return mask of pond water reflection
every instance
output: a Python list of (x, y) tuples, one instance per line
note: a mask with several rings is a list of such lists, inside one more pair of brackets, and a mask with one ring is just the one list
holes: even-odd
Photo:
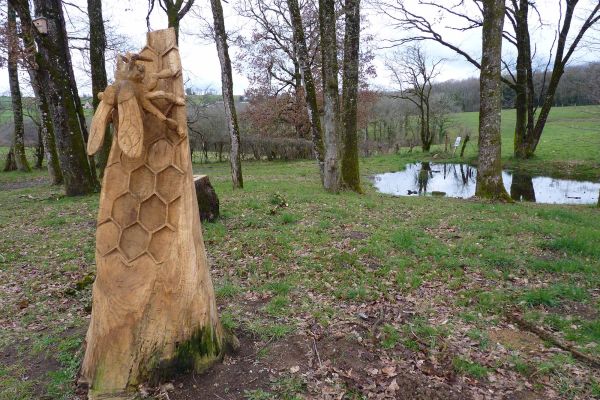
[[(422, 162), (422, 163), (407, 164), (405, 171), (378, 174), (373, 177), (374, 185), (379, 192), (388, 194), (404, 196), (409, 195), (444, 195), (450, 197), (466, 198), (474, 196), (477, 172), (477, 168), (466, 164), (445, 164)], [(503, 171), (503, 179), (506, 189), (514, 200), (558, 204), (591, 204), (597, 202), (600, 188), (600, 183), (560, 179), (538, 176), (534, 177), (517, 172)]]

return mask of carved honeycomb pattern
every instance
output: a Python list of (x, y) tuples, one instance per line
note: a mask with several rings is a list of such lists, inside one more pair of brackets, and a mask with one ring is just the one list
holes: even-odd
[(150, 137), (144, 145), (143, 156), (138, 159), (130, 159), (117, 148), (111, 150), (122, 154), (110, 155), (114, 162), (106, 170), (106, 186), (103, 190), (98, 219), (97, 250), (101, 256), (117, 253), (127, 266), (144, 256), (149, 257), (157, 264), (164, 262), (169, 254), (179, 221), (182, 194), (185, 175), (183, 171), (183, 139), (169, 129), (165, 129), (162, 133)]

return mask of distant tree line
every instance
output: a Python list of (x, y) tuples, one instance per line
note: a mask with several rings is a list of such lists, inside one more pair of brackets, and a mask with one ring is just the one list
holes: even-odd
[[(600, 81), (600, 62), (593, 62), (587, 64), (570, 66), (566, 68), (563, 76), (559, 83), (552, 101), (552, 106), (574, 106), (598, 104), (598, 92), (595, 83)], [(479, 111), (479, 78), (469, 78), (462, 80), (452, 80), (434, 84), (434, 92), (448, 96), (458, 106), (459, 111), (470, 112)], [(508, 85), (503, 84), (502, 101), (503, 108), (515, 108), (516, 94)], [(543, 93), (547, 90), (548, 82), (542, 71), (535, 71), (533, 82), (536, 93)], [(536, 96), (533, 101), (534, 107), (541, 107), (543, 100)]]

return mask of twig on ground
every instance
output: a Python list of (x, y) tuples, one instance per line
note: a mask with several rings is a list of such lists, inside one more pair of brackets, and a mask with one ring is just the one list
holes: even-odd
[(508, 320), (513, 322), (523, 329), (532, 332), (542, 339), (551, 343), (561, 349), (569, 352), (577, 359), (588, 364), (596, 369), (600, 369), (600, 361), (590, 356), (579, 351), (571, 344), (561, 339), (523, 319), (517, 312), (513, 311), (506, 314)]
[(319, 363), (319, 367), (322, 367), (322, 364), (318, 350), (316, 342), (314, 335), (310, 335), (312, 336), (314, 351), (317, 357), (318, 363)]

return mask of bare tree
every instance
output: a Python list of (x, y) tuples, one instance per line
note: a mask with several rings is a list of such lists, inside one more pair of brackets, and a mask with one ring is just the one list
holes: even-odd
[[(530, 0), (509, 0), (505, 11), (505, 15), (510, 24), (512, 31), (507, 30), (503, 31), (504, 40), (513, 45), (517, 51), (516, 74), (508, 61), (502, 61), (508, 75), (500, 79), (516, 93), (515, 104), (517, 115), (515, 129), (514, 155), (519, 158), (529, 158), (534, 155), (556, 95), (557, 88), (566, 66), (580, 45), (586, 33), (600, 21), (600, 2), (589, 8), (581, 8), (580, 14), (576, 15), (580, 0), (559, 0), (560, 15), (556, 27), (556, 36), (554, 45), (550, 51), (545, 69), (542, 73), (544, 77), (541, 91), (537, 94), (533, 79), (534, 71), (532, 65), (535, 51), (532, 50), (529, 21), (532, 8), (540, 16), (540, 12)], [(459, 19), (463, 25), (453, 25), (452, 29), (460, 31), (468, 31), (481, 28), (483, 24), (483, 12), (481, 0), (459, 1), (450, 5), (440, 0), (418, 0), (419, 10), (428, 10), (416, 12), (401, 0), (383, 1), (381, 8), (394, 22), (396, 26), (411, 32), (406, 38), (392, 41), (393, 46), (411, 41), (433, 40), (460, 55), (477, 68), (482, 68), (475, 55), (470, 54), (441, 33), (439, 23), (447, 18)], [(581, 24), (575, 33), (571, 34), (571, 27), (574, 20), (582, 20)]]
[(345, 28), (342, 82), (343, 86), (342, 96), (343, 104), (343, 130), (342, 169), (342, 176), (344, 185), (351, 190), (361, 193), (360, 177), (358, 153), (358, 143), (357, 108), (358, 100), (360, 45), (360, 0), (346, 0), (345, 7)]
[(40, 87), (46, 90), (48, 97), (48, 104), (51, 111), (54, 130), (61, 169), (63, 174), (66, 194), (70, 196), (92, 193), (97, 187), (97, 180), (89, 163), (85, 150), (84, 134), (86, 130), (82, 120), (81, 106), (73, 76), (74, 76), (69, 51), (61, 0), (34, 0), (35, 9), (37, 13), (46, 17), (48, 22), (48, 35), (42, 35), (33, 27), (28, 0), (9, 0), (19, 16), (24, 34), (35, 38), (38, 49), (36, 60), (39, 75), (44, 77)]
[[(173, 27), (175, 30), (177, 41), (179, 37), (179, 25), (181, 20), (190, 10), (194, 4), (194, 0), (158, 0), (159, 7), (166, 13), (168, 20), (168, 27)], [(148, 11), (146, 19), (148, 28), (150, 30), (149, 18), (155, 6), (155, 0), (148, 0)]]
[(222, 5), (220, 0), (211, 0), (211, 7), (214, 23), (214, 36), (221, 67), (221, 76), (223, 100), (227, 117), (230, 134), (230, 162), (233, 188), (243, 188), (243, 182), (240, 152), (240, 137), (238, 121), (234, 102), (232, 72), (227, 40), (227, 34), (225, 28), (224, 18)]
[[(92, 84), (92, 103), (95, 111), (101, 101), (98, 97), (98, 93), (103, 91), (108, 84), (105, 63), (106, 37), (102, 12), (102, 0), (88, 0), (89, 36), (90, 41), (89, 46), (90, 48), (89, 53)], [(112, 137), (109, 126), (107, 126), (102, 147), (100, 151), (96, 154), (98, 171), (100, 177), (102, 177), (106, 166), (109, 154), (112, 144)]]
[(430, 61), (422, 48), (419, 44), (413, 44), (401, 52), (395, 52), (393, 57), (385, 63), (390, 71), (394, 80), (399, 88), (399, 92), (396, 97), (410, 101), (417, 108), (420, 128), (421, 145), (424, 152), (429, 152), (435, 136), (431, 126), (432, 120), (431, 116), (432, 112), (432, 97), (433, 81), (439, 74), (438, 68), (443, 60), (434, 61)]
[(311, 68), (310, 58), (306, 42), (300, 9), (298, 0), (287, 0), (290, 16), (290, 20), (293, 27), (293, 33), (294, 47), (300, 67), (301, 77), (304, 84), (304, 91), (308, 114), (311, 125), (311, 133), (313, 145), (313, 152), (318, 164), (321, 180), (322, 182), (324, 178), (324, 154), (325, 150), (323, 140), (323, 136), (317, 101), (316, 89)]
[(16, 15), (15, 11), (9, 3), (7, 6), (7, 30), (8, 52), (8, 71), (14, 124), (12, 146), (7, 159), (5, 170), (14, 168), (20, 171), (27, 172), (31, 171), (25, 152), (24, 137), (23, 110), (22, 99), (19, 81), (18, 70), (18, 61), (20, 50), (19, 40), (17, 32)]
[(319, 23), (322, 65), (322, 73), (324, 100), (324, 116), (323, 120), (325, 145), (324, 184), (325, 190), (336, 193), (340, 190), (341, 180), (341, 172), (339, 164), (340, 156), (340, 134), (341, 130), (338, 77), (339, 70), (338, 68), (336, 34), (335, 0), (319, 0)]
[(505, 9), (504, 0), (482, 0), (483, 10), (482, 51), (480, 82), (479, 146), (478, 169), (476, 184), (476, 196), (483, 198), (508, 201), (510, 198), (504, 187), (502, 177), (501, 150), (501, 103), (502, 99), (501, 72), (502, 31), (504, 22), (504, 15)]

